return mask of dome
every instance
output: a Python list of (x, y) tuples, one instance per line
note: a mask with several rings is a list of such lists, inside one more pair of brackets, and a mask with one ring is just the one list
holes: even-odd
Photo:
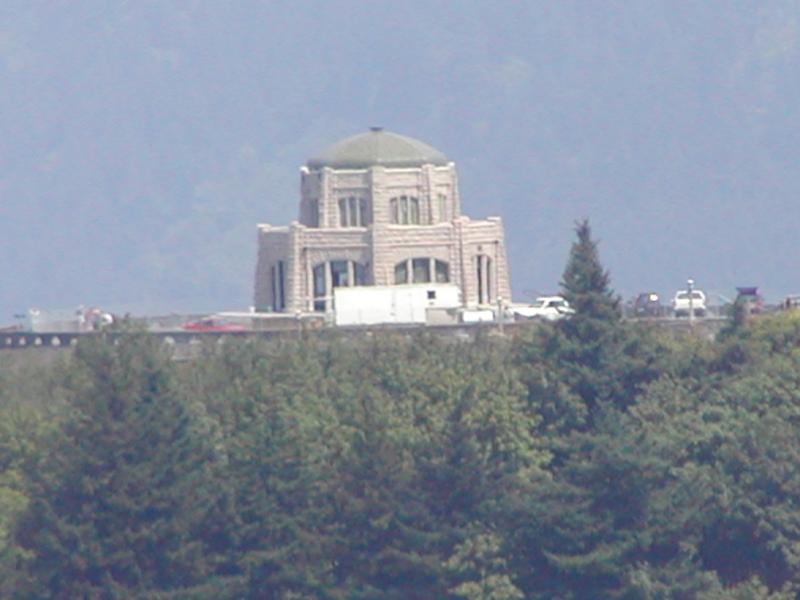
[(429, 145), (415, 139), (386, 131), (381, 128), (373, 127), (370, 131), (347, 138), (329, 147), (325, 151), (308, 161), (308, 167), (313, 168), (330, 167), (340, 169), (360, 169), (376, 166), (401, 168), (406, 167), (419, 167), (425, 164), (445, 165), (449, 162), (445, 155)]

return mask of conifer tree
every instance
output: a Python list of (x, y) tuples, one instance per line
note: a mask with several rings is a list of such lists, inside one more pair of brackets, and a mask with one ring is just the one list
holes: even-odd
[[(341, 538), (336, 560), (344, 598), (464, 598), (463, 592), (476, 593), (476, 586), (513, 595), (514, 591), (502, 541), (490, 534), (497, 519), (498, 498), (512, 493), (541, 468), (548, 458), (533, 436), (537, 417), (525, 413), (522, 391), (513, 371), (506, 368), (501, 350), (486, 340), (463, 346), (445, 343), (429, 336), (419, 336), (411, 340), (401, 338), (378, 341), (340, 361), (334, 392), (350, 437), (349, 450), (338, 469), (335, 526)], [(475, 545), (491, 539), (493, 548), (479, 551)]]
[(305, 339), (298, 342), (271, 345), (258, 341), (232, 342), (205, 357), (203, 370), (190, 385), (193, 394), (202, 398), (221, 425), (226, 456), (226, 468), (219, 483), (231, 491), (235, 517), (228, 525), (232, 542), (229, 554), (232, 571), (242, 582), (242, 590), (229, 597), (253, 600), (281, 600), (285, 598), (336, 598), (330, 575), (335, 558), (324, 528), (331, 505), (327, 492), (332, 474), (329, 453), (337, 452), (336, 423), (325, 394), (324, 365), (328, 358), (321, 344)]
[(588, 219), (577, 223), (575, 229), (577, 239), (572, 245), (567, 265), (562, 277), (563, 295), (577, 312), (573, 318), (563, 321), (564, 330), (569, 334), (587, 342), (593, 341), (593, 336), (599, 334), (600, 324), (613, 324), (620, 320), (619, 301), (610, 288), (610, 274), (601, 266), (596, 241), (592, 239), (592, 234)]
[(115, 598), (148, 597), (174, 592), (188, 598), (201, 597), (196, 591), (214, 569), (203, 541), (204, 523), (216, 501), (211, 484), (215, 458), (208, 441), (209, 430), (177, 394), (170, 359), (145, 336), (133, 334), (120, 339), (118, 346), (98, 339), (78, 346), (63, 389), (71, 413), (49, 449), (40, 474), (33, 483), (30, 507), (16, 530), (16, 541), (33, 555), (29, 571), (37, 585), (30, 598)]
[(575, 314), (557, 323), (561, 338), (556, 337), (554, 356), (563, 366), (562, 375), (572, 391), (582, 399), (590, 414), (599, 403), (609, 401), (621, 408), (629, 406), (646, 383), (657, 376), (655, 363), (658, 359), (657, 339), (643, 331), (622, 322), (618, 298), (610, 287), (610, 276), (600, 263), (596, 242), (593, 238), (589, 222), (585, 220), (576, 224), (576, 240), (572, 246), (562, 281), (563, 294), (575, 310)]
[(615, 383), (609, 373), (618, 336), (620, 315), (617, 301), (609, 287), (610, 276), (600, 263), (597, 248), (597, 242), (593, 240), (589, 223), (586, 219), (576, 224), (575, 230), (577, 238), (571, 248), (569, 257), (562, 279), (563, 294), (576, 313), (558, 323), (558, 331), (563, 335), (556, 337), (553, 355), (562, 366), (562, 375), (574, 393), (579, 396), (590, 412), (597, 404), (613, 395)]

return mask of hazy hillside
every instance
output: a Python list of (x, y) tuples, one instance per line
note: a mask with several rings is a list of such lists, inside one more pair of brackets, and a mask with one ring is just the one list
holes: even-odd
[(283, 223), (294, 219), (299, 165), (325, 145), (376, 124), (430, 142), (458, 163), (465, 210), (476, 217), (499, 213), (505, 219), (516, 295), (556, 289), (576, 218), (591, 218), (618, 291), (627, 295), (650, 287), (670, 294), (691, 274), (703, 288), (728, 293), (735, 284), (758, 283), (772, 296), (800, 291), (797, 235), (800, 189), (798, 126), (800, 8), (789, 2), (510, 3), (210, 2), (113, 2), (51, 3), (3, 2), (0, 16), (0, 324), (27, 306), (68, 306), (83, 302), (134, 312), (242, 307), (250, 304), (256, 221)]

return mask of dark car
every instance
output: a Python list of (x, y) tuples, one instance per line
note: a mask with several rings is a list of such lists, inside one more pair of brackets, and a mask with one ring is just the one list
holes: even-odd
[(211, 318), (206, 318), (186, 323), (181, 328), (188, 331), (203, 332), (238, 332), (247, 331), (246, 327), (239, 324), (231, 323), (217, 319)]
[(633, 316), (638, 317), (657, 317), (662, 315), (662, 307), (659, 295), (654, 292), (644, 292), (639, 294), (635, 299), (632, 306)]
[(744, 307), (747, 314), (760, 314), (764, 309), (764, 302), (763, 298), (759, 292), (757, 287), (737, 287), (737, 292), (736, 303)]

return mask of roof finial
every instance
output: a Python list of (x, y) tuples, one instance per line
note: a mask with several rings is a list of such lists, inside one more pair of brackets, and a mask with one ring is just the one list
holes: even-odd
[(370, 131), (375, 132), (379, 132), (383, 131), (383, 127), (379, 126), (371, 126), (370, 129)]

